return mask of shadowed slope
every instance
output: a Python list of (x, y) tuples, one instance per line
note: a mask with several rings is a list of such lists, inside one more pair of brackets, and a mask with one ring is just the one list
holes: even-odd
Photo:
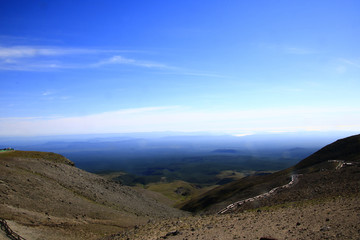
[(320, 163), (326, 162), (329, 160), (342, 160), (356, 162), (360, 161), (360, 135), (356, 135), (338, 140), (333, 143), (328, 145), (306, 158), (300, 162), (296, 166), (295, 164), (295, 169), (299, 170), (308, 168)]
[(318, 172), (324, 169), (335, 169), (337, 164), (335, 163), (328, 162), (328, 160), (336, 160), (359, 161), (360, 157), (360, 134), (343, 139), (341, 139), (323, 148), (317, 152), (306, 158), (293, 167), (265, 176), (252, 176), (244, 178), (216, 188), (192, 199), (184, 203), (179, 207), (183, 210), (194, 212), (202, 211), (205, 212), (214, 213), (231, 203), (244, 199), (256, 196), (269, 191), (273, 188), (283, 185), (290, 181), (291, 174), (298, 173), (309, 173)]

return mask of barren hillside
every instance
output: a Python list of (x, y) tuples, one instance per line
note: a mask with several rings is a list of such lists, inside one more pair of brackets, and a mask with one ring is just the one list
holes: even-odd
[(28, 239), (94, 239), (106, 233), (116, 232), (128, 227), (146, 222), (150, 219), (165, 218), (183, 216), (184, 213), (165, 204), (166, 200), (159, 195), (151, 192), (136, 190), (105, 179), (101, 177), (76, 168), (72, 162), (60, 155), (51, 153), (15, 151), (0, 154), (0, 217), (9, 221), (9, 225), (19, 230), (19, 234)]
[(316, 201), (307, 201), (297, 202), (252, 210), (250, 211), (220, 215), (207, 215), (181, 218), (168, 221), (153, 222), (143, 226), (102, 239), (105, 240), (118, 240), (122, 239), (155, 240), (165, 239), (176, 240), (207, 240), (212, 239), (216, 240), (251, 239), (277, 240), (294, 239), (302, 240), (315, 239), (359, 239), (360, 235), (360, 204), (359, 195), (355, 195), (351, 197), (339, 197), (324, 199)]

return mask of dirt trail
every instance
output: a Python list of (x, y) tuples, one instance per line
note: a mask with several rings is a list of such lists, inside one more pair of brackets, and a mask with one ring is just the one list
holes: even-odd
[(359, 195), (351, 197), (340, 197), (317, 202), (311, 201), (298, 204), (291, 204), (287, 206), (282, 206), (260, 209), (255, 211), (208, 216), (199, 216), (176, 219), (171, 221), (155, 222), (147, 224), (110, 238), (104, 238), (107, 240), (132, 239), (145, 240), (157, 240), (164, 239), (179, 240), (183, 239), (194, 240), (204, 240), (213, 239), (222, 240), (245, 239), (258, 239), (265, 237), (284, 240), (285, 239), (350, 239), (360, 239), (360, 206), (360, 202)]
[(26, 239), (19, 235), (15, 232), (14, 232), (10, 226), (9, 226), (7, 221), (1, 218), (0, 219), (0, 223), (1, 229), (5, 234), (8, 238), (12, 239), (21, 240), (26, 240)]
[(256, 201), (254, 200), (259, 200), (263, 198), (267, 197), (273, 194), (275, 194), (279, 191), (283, 189), (289, 188), (296, 184), (299, 180), (299, 174), (295, 174), (291, 176), (291, 180), (288, 184), (278, 187), (272, 189), (268, 192), (246, 199), (239, 201), (236, 202), (229, 205), (225, 208), (219, 211), (218, 214), (223, 214), (235, 209), (240, 206), (246, 203)]

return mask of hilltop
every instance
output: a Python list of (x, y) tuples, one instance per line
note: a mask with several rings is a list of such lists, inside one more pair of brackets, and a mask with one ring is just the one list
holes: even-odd
[(184, 216), (184, 213), (169, 206), (171, 203), (160, 195), (144, 190), (137, 190), (105, 179), (97, 175), (86, 172), (75, 167), (73, 162), (60, 155), (54, 153), (23, 151), (12, 151), (0, 154), (0, 206), (1, 218), (6, 219), (15, 231), (27, 239), (61, 239), (85, 239), (96, 239), (106, 233), (117, 232), (126, 228), (145, 223), (151, 219), (162, 219), (172, 217)]
[(318, 164), (325, 163), (329, 160), (341, 160), (351, 162), (360, 162), (360, 135), (356, 135), (345, 138), (337, 140), (337, 141), (322, 148), (318, 151), (303, 160), (296, 165), (295, 168), (298, 172), (307, 171), (311, 171), (315, 170), (319, 167)]

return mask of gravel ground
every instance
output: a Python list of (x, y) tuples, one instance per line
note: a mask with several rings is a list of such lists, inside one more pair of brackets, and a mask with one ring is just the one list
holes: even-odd
[(17, 233), (26, 239), (30, 240), (85, 239), (95, 239), (140, 224), (144, 224), (150, 219), (160, 219), (184, 216), (187, 214), (165, 204), (165, 196), (144, 190), (138, 190), (109, 181), (97, 175), (83, 171), (69, 164), (58, 155), (49, 154), (55, 158), (54, 162), (46, 158), (49, 153), (25, 152), (17, 151), (12, 154), (22, 155), (31, 155), (31, 157), (14, 157), (9, 154), (1, 154), (0, 161), (0, 217), (8, 221), (10, 227)]
[(360, 204), (359, 195), (350, 197), (340, 197), (317, 201), (315, 200), (276, 206), (269, 208), (263, 208), (247, 212), (221, 215), (188, 217), (169, 221), (153, 222), (146, 225), (134, 228), (117, 236), (113, 236), (105, 239), (144, 239), (148, 240), (153, 239), (170, 239), (174, 240), (181, 239), (215, 239), (219, 240), (224, 239), (259, 239), (263, 237), (274, 239), (360, 239)]

